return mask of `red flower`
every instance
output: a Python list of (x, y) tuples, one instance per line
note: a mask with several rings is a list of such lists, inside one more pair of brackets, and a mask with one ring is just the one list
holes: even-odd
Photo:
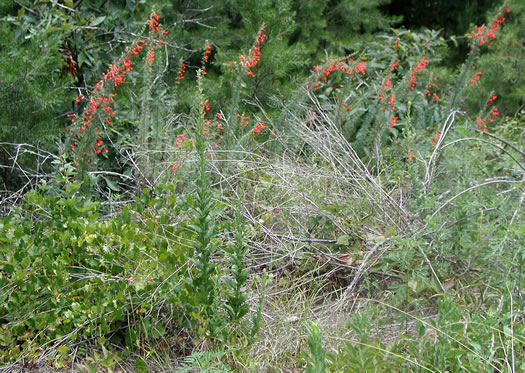
[(155, 57), (155, 53), (153, 51), (149, 51), (151, 52), (148, 52), (147, 57), (147, 61), (148, 65), (150, 65), (151, 67), (151, 65), (154, 61)]
[(208, 102), (208, 100), (206, 100), (204, 104), (203, 112), (204, 114), (208, 112), (210, 110), (210, 106)]
[(354, 71), (356, 74), (360, 73), (364, 75), (365, 75), (365, 70), (367, 67), (364, 62), (360, 61), (355, 68)]
[(258, 45), (261, 45), (264, 41), (266, 37), (265, 33), (265, 29), (266, 25), (263, 25), (262, 29), (259, 31), (258, 32), (258, 37), (256, 41), (257, 46)]
[(420, 62), (418, 64), (414, 69), (413, 72), (416, 73), (421, 71), (425, 69), (427, 66), (429, 62), (428, 58), (422, 58)]
[(184, 62), (182, 62), (181, 65), (179, 72), (179, 77), (177, 83), (178, 84), (180, 84), (181, 81), (184, 77), (185, 70), (186, 68)]
[(435, 145), (437, 144), (440, 139), (442, 132), (442, 130), (438, 130), (432, 141), (432, 144)]
[(175, 161), (171, 167), (171, 172), (173, 172), (174, 173), (178, 167), (182, 165), (180, 161), (177, 161), (176, 163)]
[(150, 28), (153, 32), (158, 32), (159, 30), (159, 23), (158, 21), (159, 17), (154, 10), (152, 13), (149, 18), (150, 20), (149, 24), (148, 24)]
[(419, 62), (413, 69), (410, 78), (411, 83), (408, 89), (409, 91), (413, 91), (415, 88), (417, 81), (416, 77), (416, 73), (417, 73), (423, 70), (428, 66), (429, 62), (428, 58), (424, 57)]
[(253, 134), (260, 133), (262, 129), (266, 128), (265, 123), (266, 122), (262, 121), (258, 123), (257, 122), (256, 128), (252, 130), (252, 132)]
[(207, 63), (209, 58), (209, 56), (211, 52), (211, 45), (209, 43), (206, 45), (206, 49), (204, 55), (204, 62)]
[(482, 74), (482, 73), (483, 72), (479, 71), (474, 75), (473, 79), (470, 80), (470, 84), (471, 86), (475, 84), (480, 78)]
[(390, 127), (393, 128), (396, 124), (396, 123), (399, 118), (397, 116), (393, 116), (390, 121)]
[(486, 127), (485, 125), (486, 121), (482, 120), (481, 118), (477, 118), (476, 121), (476, 122), (480, 127), (481, 131), (485, 132), (486, 131)]
[(266, 25), (264, 23), (262, 27), (258, 33), (258, 37), (256, 41), (256, 45), (251, 48), (248, 54), (248, 56), (244, 55), (239, 55), (239, 61), (240, 65), (246, 69), (246, 74), (249, 76), (255, 77), (255, 75), (251, 69), (251, 68), (255, 67), (260, 60), (260, 47), (264, 41), (266, 37), (265, 33), (265, 29)]
[(180, 150), (183, 146), (185, 139), (185, 135), (183, 134), (179, 134), (176, 139), (177, 143), (176, 147)]
[(392, 106), (394, 105), (395, 101), (395, 97), (396, 97), (395, 93), (391, 94), (389, 97), (388, 104)]

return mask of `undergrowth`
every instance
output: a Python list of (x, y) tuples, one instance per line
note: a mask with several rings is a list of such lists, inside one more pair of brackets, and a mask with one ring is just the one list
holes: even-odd
[[(525, 110), (502, 114), (498, 109), (501, 92), (475, 90), (485, 77), (476, 66), (486, 66), (496, 53), (486, 47), (507, 39), (504, 23), (513, 9), (497, 8), (489, 25), (476, 27), (466, 38), (471, 41), (469, 58), (457, 72), (445, 71), (439, 64), (447, 44), (437, 31), (392, 30), (357, 52), (320, 61), (286, 100), (276, 92), (259, 101), (259, 76), (266, 76), (265, 47), (276, 34), (262, 21), (250, 48), (235, 61), (228, 61), (207, 41), (190, 89), (184, 58), (177, 57), (178, 82), (166, 78), (172, 41), (154, 11), (142, 31), (149, 37), (135, 40), (92, 89), (77, 97), (78, 111), (70, 114), (71, 126), (52, 162), (53, 175), (44, 178), (0, 219), (0, 360), (4, 370), (41, 368), (88, 371), (201, 371), (516, 372), (525, 370), (524, 288), (525, 284), (525, 224), (523, 220), (525, 169), (524, 134)], [(228, 86), (228, 105), (220, 106), (209, 98), (218, 86)], [(223, 70), (226, 82), (209, 76), (211, 69)], [(504, 104), (517, 101), (514, 93)]]

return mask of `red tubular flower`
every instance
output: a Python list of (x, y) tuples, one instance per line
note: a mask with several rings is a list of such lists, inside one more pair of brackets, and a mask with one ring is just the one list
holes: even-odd
[(150, 67), (154, 61), (155, 57), (155, 53), (153, 51), (149, 51), (151, 52), (148, 52), (147, 57), (147, 63)]
[(137, 44), (131, 49), (130, 53), (134, 55), (138, 55), (140, 51), (143, 47), (143, 45)]
[(432, 141), (432, 144), (435, 145), (437, 144), (440, 139), (442, 132), (442, 130), (438, 130)]
[(127, 58), (121, 62), (121, 63), (124, 68), (120, 71), (125, 74), (126, 73), (132, 70), (132, 62), (130, 58), (129, 57)]
[(470, 80), (470, 84), (471, 86), (475, 84), (480, 78), (482, 74), (482, 72), (481, 71), (477, 71), (473, 78), (473, 79)]
[(417, 83), (416, 73), (420, 72), (425, 69), (428, 65), (429, 61), (427, 57), (423, 57), (419, 62), (413, 69), (410, 78), (411, 83), (408, 89), (409, 91), (413, 91), (414, 90)]
[(206, 49), (204, 55), (204, 62), (207, 63), (209, 58), (209, 56), (211, 52), (211, 45), (209, 43), (206, 45)]
[(492, 105), (497, 98), (497, 96), (496, 95), (492, 95), (488, 101), (487, 106), (488, 106)]
[(413, 72), (415, 73), (419, 72), (423, 70), (427, 67), (429, 62), (428, 58), (425, 57), (421, 59), (421, 60), (418, 64), (414, 69)]
[(266, 25), (263, 25), (262, 29), (258, 31), (258, 37), (256, 41), (256, 44), (260, 46), (264, 41), (266, 37), (265, 33), (265, 29)]
[(179, 72), (179, 77), (177, 83), (178, 84), (180, 84), (182, 79), (184, 78), (185, 69), (186, 69), (184, 62), (182, 62), (181, 65)]
[(175, 161), (171, 167), (171, 172), (175, 173), (177, 168), (183, 165), (182, 164), (180, 161), (177, 161), (176, 163)]
[(397, 116), (393, 116), (390, 121), (390, 127), (393, 128), (396, 124), (396, 123), (399, 118)]
[(248, 76), (255, 77), (255, 75), (251, 69), (256, 66), (260, 59), (261, 52), (260, 47), (264, 41), (266, 37), (265, 33), (265, 29), (266, 25), (264, 23), (262, 27), (258, 33), (258, 37), (256, 41), (256, 45), (252, 47), (247, 55), (239, 55), (239, 61), (240, 65), (244, 67)]
[(204, 104), (203, 113), (205, 114), (210, 110), (210, 106), (208, 102), (208, 100), (206, 100)]
[(153, 32), (158, 32), (159, 30), (159, 23), (158, 21), (159, 17), (154, 10), (152, 13), (149, 18), (150, 20), (149, 24), (148, 25)]
[(395, 101), (396, 95), (397, 94), (393, 93), (389, 96), (388, 103), (391, 107), (391, 110), (389, 111), (394, 112), (395, 110)]
[[(211, 45), (208, 43), (207, 42), (206, 49), (204, 55), (203, 61), (204, 65), (208, 62), (210, 53), (211, 53)], [(205, 75), (207, 74), (206, 67), (204, 66), (202, 70), (202, 74)]]
[(367, 67), (364, 62), (360, 61), (355, 68), (354, 71), (357, 74), (362, 73), (360, 74), (365, 75), (365, 70)]
[(481, 118), (477, 118), (476, 121), (476, 123), (480, 126), (480, 130), (484, 132), (486, 131), (486, 125), (485, 127), (486, 121), (482, 120)]
[(185, 139), (185, 135), (183, 134), (181, 134), (177, 136), (176, 141), (177, 141), (176, 148), (180, 150), (183, 146)]
[(265, 123), (264, 121), (260, 121), (262, 122), (258, 122), (255, 129), (252, 130), (252, 133), (255, 134), (260, 133), (262, 129), (266, 128)]

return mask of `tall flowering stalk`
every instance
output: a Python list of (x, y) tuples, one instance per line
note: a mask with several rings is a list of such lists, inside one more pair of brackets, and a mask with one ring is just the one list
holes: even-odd
[[(510, 13), (510, 9), (503, 7), (499, 13), (489, 26), (484, 25), (480, 26), (476, 26), (468, 36), (468, 39), (471, 40), (469, 56), (462, 69), (454, 90), (454, 94), (450, 103), (448, 112), (455, 109), (463, 91), (466, 79), (470, 75), (470, 71), (476, 67), (474, 63), (482, 48), (490, 48), (490, 42), (497, 38), (497, 32), (505, 20), (506, 20), (505, 15)], [(474, 85), (482, 76), (482, 71), (478, 71), (470, 78), (470, 85)]]
[[(476, 68), (474, 63), (482, 48), (490, 48), (489, 42), (495, 40), (497, 37), (495, 33), (501, 26), (505, 19), (504, 14), (511, 12), (504, 6), (489, 28), (485, 25), (475, 27), (473, 31), (469, 34), (468, 39), (472, 40), (469, 56), (463, 67), (455, 87), (453, 96), (447, 111), (448, 117), (441, 129), (437, 132), (432, 141), (435, 148), (428, 163), (426, 175), (424, 183), (425, 193), (429, 192), (435, 171), (440, 161), (440, 145), (444, 140), (449, 130), (451, 129), (458, 111), (457, 106), (462, 93), (465, 88), (465, 82), (471, 71)], [(484, 120), (480, 116), (476, 121), (481, 131), (486, 131), (486, 126), (487, 122), (493, 122), (495, 117), (500, 114), (495, 106)], [(482, 78), (482, 71), (477, 71), (470, 80), (469, 85), (473, 86)], [(497, 96), (492, 96), (488, 103), (489, 107), (494, 101)]]
[(113, 109), (118, 87), (126, 82), (127, 75), (134, 69), (135, 61), (143, 51), (147, 48), (147, 63), (149, 67), (155, 59), (155, 51), (164, 40), (167, 31), (160, 28), (158, 21), (158, 16), (153, 10), (148, 25), (153, 36), (151, 40), (139, 40), (127, 51), (123, 58), (112, 64), (102, 75), (102, 79), (97, 82), (93, 90), (88, 97), (78, 96), (75, 101), (80, 104), (84, 104), (86, 108), (80, 116), (74, 113), (68, 115), (72, 124), (68, 129), (70, 136), (68, 143), (68, 147), (73, 159), (73, 163), (80, 171), (81, 175), (90, 170), (96, 168), (97, 155), (110, 153), (103, 138), (105, 126), (111, 126), (115, 113)]
[(252, 69), (257, 65), (260, 60), (261, 52), (261, 47), (266, 37), (265, 31), (266, 25), (264, 24), (258, 32), (258, 36), (255, 44), (249, 51), (248, 55), (239, 55), (239, 64), (244, 68), (247, 75), (252, 77), (256, 77)]
[[(254, 43), (247, 53), (238, 55), (238, 61), (230, 61), (225, 64), (225, 71), (235, 73), (236, 78), (231, 80), (232, 93), (232, 97), (228, 102), (228, 107), (222, 109), (227, 113), (231, 113), (231, 116), (221, 114), (220, 122), (216, 122), (216, 126), (220, 130), (215, 132), (221, 140), (223, 139), (232, 146), (234, 142), (238, 144), (239, 138), (243, 138), (248, 134), (253, 137), (260, 133), (264, 126), (260, 125), (254, 128), (255, 132), (247, 132), (247, 128), (252, 118), (251, 113), (239, 113), (239, 107), (241, 99), (241, 95), (244, 93), (251, 96), (256, 96), (256, 91), (261, 80), (257, 78), (255, 67), (260, 63), (263, 46), (268, 38), (266, 31), (266, 25), (264, 22), (259, 29)], [(229, 123), (229, 128), (224, 132), (219, 132), (226, 128), (223, 123)], [(246, 92), (246, 87), (252, 88), (253, 92)], [(239, 120), (231, 120), (236, 116)]]
[(208, 41), (206, 44), (206, 47), (203, 59), (203, 65), (202, 74), (205, 75), (207, 74), (206, 67), (207, 62), (208, 64), (210, 53), (211, 55), (211, 46)]
[(195, 170), (195, 180), (196, 186), (194, 194), (194, 223), (190, 226), (195, 236), (193, 244), (194, 254), (192, 260), (194, 267), (193, 277), (187, 281), (186, 286), (182, 299), (183, 306), (186, 310), (188, 321), (196, 326), (201, 335), (217, 336), (222, 324), (219, 317), (217, 301), (217, 281), (216, 267), (211, 258), (215, 250), (214, 240), (217, 230), (213, 220), (214, 205), (207, 168), (208, 168), (207, 153), (208, 143), (206, 133), (205, 115), (208, 110), (207, 102), (204, 98), (203, 89), (203, 74), (200, 70), (197, 75), (197, 81), (199, 104), (193, 108), (192, 117), (195, 127), (194, 142), (197, 155), (197, 164)]

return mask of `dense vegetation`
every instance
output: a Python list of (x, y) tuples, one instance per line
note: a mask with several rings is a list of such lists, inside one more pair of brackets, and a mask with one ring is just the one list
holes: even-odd
[(525, 224), (523, 210), (525, 195), (525, 6), (518, 0), (503, 2), (474, 1), (461, 8), (458, 1), (276, 0), (272, 1), (188, 0), (179, 2), (124, 0), (0, 1), (0, 162), (1, 198), (0, 237), (0, 370), (148, 371), (467, 372), (525, 372)]

